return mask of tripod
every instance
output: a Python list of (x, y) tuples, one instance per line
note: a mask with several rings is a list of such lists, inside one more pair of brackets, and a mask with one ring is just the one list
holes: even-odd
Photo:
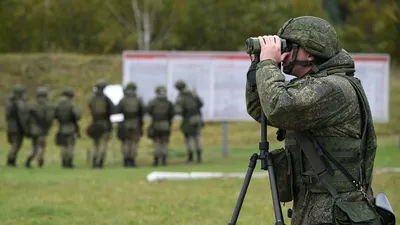
[(284, 223), (281, 206), (278, 198), (278, 194), (276, 184), (276, 180), (274, 170), (272, 164), (272, 160), (269, 156), (269, 143), (266, 138), (267, 134), (267, 120), (265, 115), (262, 111), (261, 116), (261, 140), (259, 146), (260, 154), (255, 153), (251, 156), (247, 171), (242, 187), (241, 191), (232, 216), (231, 221), (228, 225), (236, 225), (237, 220), (243, 203), (244, 198), (246, 194), (251, 178), (258, 159), (261, 160), (261, 170), (269, 170), (269, 179), (273, 202), (275, 218), (276, 220), (275, 225), (285, 225)]

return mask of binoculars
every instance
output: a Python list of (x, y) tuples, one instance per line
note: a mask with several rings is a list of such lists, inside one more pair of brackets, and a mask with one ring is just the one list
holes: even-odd
[[(259, 41), (257, 37), (251, 37), (247, 39), (245, 43), (246, 45), (246, 52), (249, 54), (260, 54), (261, 50), (261, 47)], [(285, 52), (290, 52), (292, 48), (292, 47), (291, 43), (286, 40), (281, 38), (281, 54)]]

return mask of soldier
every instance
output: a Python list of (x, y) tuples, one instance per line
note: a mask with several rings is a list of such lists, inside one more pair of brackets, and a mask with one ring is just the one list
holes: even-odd
[(72, 87), (67, 87), (63, 89), (62, 94), (56, 106), (55, 113), (55, 118), (59, 124), (59, 129), (56, 135), (56, 144), (61, 146), (61, 159), (63, 168), (73, 168), (73, 156), (76, 137), (80, 138), (80, 135), (78, 122), (81, 118), (81, 113), (79, 109), (72, 101), (74, 95), (74, 91)]
[(136, 84), (130, 81), (127, 85), (124, 91), (124, 97), (120, 101), (117, 106), (118, 113), (122, 113), (124, 116), (124, 121), (120, 122), (118, 126), (118, 138), (122, 141), (122, 145), (123, 163), (124, 167), (136, 167), (136, 162), (137, 146), (140, 139), (143, 133), (143, 122), (144, 108), (143, 103), (141, 98), (137, 96), (136, 91)]
[(13, 89), (12, 93), (8, 96), (5, 102), (5, 114), (7, 126), (7, 131), (8, 141), (11, 145), (11, 148), (8, 154), (7, 166), (16, 166), (16, 161), (17, 155), (22, 145), (25, 132), (27, 128), (27, 113), (26, 106), (23, 99), (25, 90), (24, 86), (20, 84), (16, 84)]
[(115, 107), (113, 103), (104, 93), (104, 89), (107, 85), (106, 80), (100, 79), (96, 81), (94, 89), (94, 93), (89, 101), (89, 107), (92, 118), (92, 122), (87, 129), (87, 133), (89, 137), (93, 139), (94, 150), (93, 154), (92, 163), (92, 168), (103, 168), (104, 161), (105, 161), (108, 144), (111, 137), (112, 125), (110, 117), (115, 111)]
[(167, 165), (167, 150), (172, 124), (172, 120), (174, 116), (174, 107), (172, 102), (168, 100), (167, 95), (167, 90), (165, 86), (161, 85), (156, 87), (156, 97), (152, 99), (149, 103), (147, 110), (152, 119), (151, 123), (148, 129), (148, 134), (149, 138), (153, 139), (155, 148), (154, 155), (154, 159), (153, 166), (158, 166), (159, 158), (163, 166)]
[(31, 168), (31, 162), (35, 156), (37, 156), (39, 168), (44, 165), (44, 157), (46, 145), (46, 139), (48, 135), (48, 132), (52, 124), (54, 118), (55, 110), (54, 106), (48, 102), (48, 90), (45, 86), (41, 86), (36, 89), (36, 102), (33, 103), (29, 110), (29, 116), (28, 129), (29, 135), (32, 139), (32, 152), (28, 157), (25, 164), (26, 168)]
[[(285, 202), (294, 200), (291, 225), (353, 224), (382, 224), (370, 204), (373, 198), (371, 185), (373, 168), (377, 144), (368, 101), (360, 81), (354, 77), (355, 68), (353, 59), (346, 51), (340, 48), (337, 33), (329, 23), (322, 19), (309, 16), (303, 16), (288, 20), (278, 32), (278, 36), (268, 36), (258, 37), (262, 49), (258, 60), (255, 56), (248, 72), (246, 86), (246, 97), (247, 111), (256, 121), (260, 122), (261, 111), (265, 113), (268, 124), (282, 130), (286, 130), (285, 149), (271, 153), (289, 158), (293, 163), (283, 170), (275, 172), (283, 174), (293, 174), (293, 183), (292, 178), (284, 185), (286, 175), (277, 177), (278, 192), (287, 194)], [(291, 47), (291, 51), (281, 54), (281, 38), (286, 39)], [(285, 78), (278, 65), (282, 63), (284, 73), (298, 77), (286, 83)]]
[(187, 163), (193, 162), (193, 153), (192, 140), (195, 144), (197, 156), (197, 162), (201, 163), (202, 159), (201, 130), (203, 126), (203, 121), (201, 115), (201, 110), (203, 103), (199, 96), (192, 93), (186, 86), (185, 82), (182, 80), (178, 80), (175, 84), (175, 88), (180, 92), (176, 100), (175, 109), (175, 113), (182, 116), (181, 130), (184, 135), (185, 143), (188, 152), (188, 156)]

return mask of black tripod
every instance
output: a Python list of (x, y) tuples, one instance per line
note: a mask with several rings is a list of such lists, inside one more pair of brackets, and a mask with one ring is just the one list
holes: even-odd
[(256, 152), (251, 156), (248, 168), (240, 194), (237, 202), (229, 225), (236, 225), (236, 224), (244, 198), (246, 194), (251, 178), (258, 159), (262, 160), (261, 161), (261, 170), (269, 170), (269, 178), (274, 208), (275, 219), (276, 219), (275, 225), (285, 225), (284, 222), (280, 203), (278, 199), (278, 195), (274, 170), (272, 164), (272, 160), (269, 156), (269, 143), (266, 138), (267, 134), (267, 120), (264, 114), (265, 113), (261, 113), (261, 140), (259, 144), (260, 156)]

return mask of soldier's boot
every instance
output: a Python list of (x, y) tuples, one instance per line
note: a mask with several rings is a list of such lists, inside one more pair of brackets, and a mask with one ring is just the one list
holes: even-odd
[(133, 158), (130, 158), (130, 167), (137, 167), (136, 163), (135, 158), (131, 157)]
[(95, 157), (93, 157), (92, 160), (92, 168), (98, 168), (97, 162), (97, 158)]
[(124, 158), (123, 162), (124, 160), (123, 165), (124, 167), (128, 167), (129, 159), (125, 158)]
[(98, 165), (98, 168), (103, 168), (104, 159), (102, 158), (101, 158)]
[(27, 168), (31, 168), (31, 160), (32, 159), (28, 158), (25, 163), (25, 167)]
[(73, 161), (73, 159), (71, 158), (69, 159), (68, 159), (67, 163), (67, 167), (70, 168), (74, 168)]
[(188, 153), (188, 158), (186, 162), (189, 163), (193, 162), (193, 152), (191, 151), (189, 152)]
[(64, 158), (62, 158), (62, 168), (66, 168), (67, 166), (67, 160)]
[(162, 157), (162, 165), (165, 166), (167, 165), (167, 156), (165, 153)]
[(156, 166), (154, 167), (158, 166), (158, 158), (159, 160), (158, 156), (154, 156), (153, 161), (153, 166)]
[(7, 166), (13, 167), (17, 166), (16, 165), (15, 161), (17, 160), (8, 158), (7, 162)]
[(201, 150), (197, 150), (197, 163), (202, 163), (202, 151)]
[(41, 169), (42, 168), (44, 164), (44, 160), (43, 159), (39, 159), (38, 161), (38, 165)]

